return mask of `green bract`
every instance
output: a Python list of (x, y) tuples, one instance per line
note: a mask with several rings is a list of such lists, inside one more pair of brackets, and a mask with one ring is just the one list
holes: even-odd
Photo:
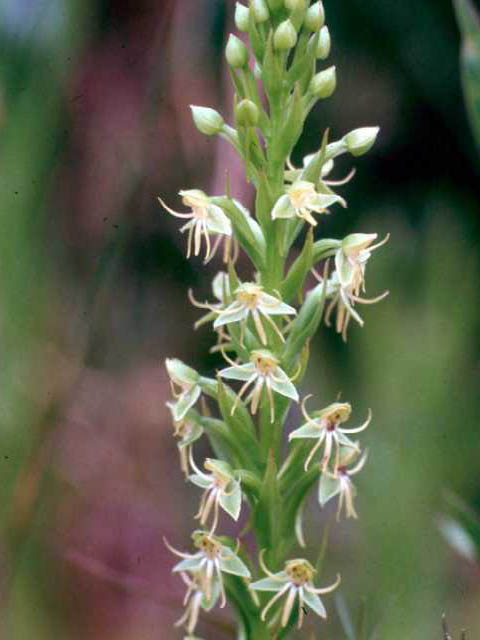
[[(300, 628), (308, 610), (325, 619), (327, 611), (319, 596), (338, 587), (339, 580), (322, 590), (314, 586), (315, 568), (305, 559), (290, 559), (294, 545), (308, 546), (308, 532), (303, 533), (302, 517), (309, 493), (317, 487), (320, 506), (338, 499), (337, 513), (356, 518), (353, 477), (367, 462), (361, 444), (351, 437), (369, 427), (371, 411), (361, 426), (347, 426), (353, 410), (349, 402), (325, 400), (322, 387), (315, 391), (322, 408), (306, 409), (306, 396), (301, 403), (302, 419), (290, 408), (300, 400), (301, 382), (308, 365), (310, 341), (321, 326), (335, 318), (335, 327), (345, 340), (351, 318), (363, 326), (357, 305), (377, 302), (389, 292), (372, 299), (365, 297), (366, 267), (375, 250), (389, 239), (377, 243), (378, 233), (352, 232), (343, 239), (325, 237), (329, 216), (338, 216), (347, 201), (335, 191), (354, 178), (354, 169), (339, 177), (337, 158), (348, 153), (347, 162), (367, 152), (376, 141), (378, 127), (361, 127), (332, 140), (327, 127), (310, 153), (296, 166), (291, 159), (309, 114), (318, 101), (329, 98), (336, 89), (336, 67), (317, 70), (317, 59), (327, 59), (332, 45), (322, 1), (299, 0), (246, 0), (235, 5), (235, 26), (246, 35), (245, 42), (231, 34), (224, 51), (234, 90), (234, 119), (229, 124), (214, 108), (191, 107), (195, 124), (204, 135), (221, 137), (241, 157), (246, 177), (255, 190), (255, 203), (243, 203), (231, 196), (228, 181), (224, 193), (207, 194), (195, 188), (178, 192), (187, 211), (179, 213), (160, 201), (169, 214), (184, 220), (179, 232), (188, 232), (187, 253), (198, 269), (214, 258), (222, 244), (224, 268), (212, 278), (213, 302), (197, 301), (190, 290), (189, 301), (203, 311), (194, 328), (209, 326), (217, 336), (210, 351), (220, 360), (209, 375), (202, 375), (175, 358), (166, 360), (174, 398), (169, 403), (180, 456), (180, 465), (189, 482), (202, 490), (196, 515), (203, 530), (193, 532), (194, 552), (184, 554), (168, 547), (182, 559), (172, 570), (181, 576), (187, 588), (184, 613), (176, 624), (185, 626), (188, 640), (194, 640), (199, 616), (228, 601), (238, 618), (238, 637), (247, 640), (285, 639), (296, 622)], [(237, 540), (219, 534), (225, 521), (238, 528), (235, 537), (247, 523), (261, 552), (257, 562)], [(197, 466), (199, 438), (209, 441), (213, 454)], [(287, 439), (284, 430), (295, 420)]]

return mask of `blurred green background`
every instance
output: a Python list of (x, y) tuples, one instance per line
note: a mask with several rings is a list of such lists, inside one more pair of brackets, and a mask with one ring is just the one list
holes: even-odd
[[(180, 615), (182, 588), (169, 572), (173, 562), (160, 539), (165, 534), (178, 548), (188, 543), (197, 494), (184, 486), (165, 404), (169, 391), (162, 360), (174, 354), (212, 373), (219, 361), (207, 353), (213, 337), (207, 329), (192, 333), (196, 315), (185, 298), (191, 285), (200, 299), (209, 295), (210, 281), (222, 263), (184, 260), (184, 239), (155, 201), (158, 193), (175, 206), (178, 189), (195, 187), (222, 193), (225, 168), (229, 166), (233, 193), (248, 205), (251, 197), (236, 159), (223, 143), (201, 137), (190, 122), (189, 103), (207, 105), (228, 114), (232, 104), (222, 48), (231, 26), (234, 3), (229, 0), (35, 0), (4, 0), (0, 8), (0, 434), (1, 596), (0, 637), (10, 640), (30, 639), (154, 640), (183, 637), (171, 624)], [(350, 207), (318, 225), (318, 237), (341, 237), (353, 231), (391, 233), (391, 242), (374, 257), (368, 273), (368, 295), (390, 289), (389, 299), (364, 311), (365, 328), (352, 327), (347, 346), (330, 330), (322, 329), (314, 343), (311, 372), (303, 388), (328, 405), (339, 392), (354, 405), (359, 422), (371, 406), (375, 418), (366, 436), (371, 460), (358, 480), (360, 521), (335, 524), (332, 511), (319, 512), (314, 500), (308, 516), (307, 541), (315, 549), (326, 523), (332, 521), (325, 573), (343, 572), (342, 592), (317, 637), (354, 640), (441, 638), (440, 619), (445, 611), (452, 629), (467, 628), (471, 639), (480, 634), (480, 562), (474, 543), (480, 529), (459, 504), (480, 512), (479, 364), (479, 159), (464, 107), (459, 70), (460, 37), (450, 1), (324, 0), (339, 80), (336, 95), (315, 109), (295, 160), (318, 147), (324, 128), (330, 126), (333, 139), (358, 126), (381, 125), (381, 134), (373, 151), (356, 163), (357, 176), (344, 190)], [(233, 637), (228, 616), (215, 614), (200, 625), (199, 634), (211, 640)], [(351, 627), (364, 607), (367, 635), (358, 638)], [(338, 164), (339, 178), (353, 166), (351, 157)], [(469, 521), (462, 535), (453, 521)]]

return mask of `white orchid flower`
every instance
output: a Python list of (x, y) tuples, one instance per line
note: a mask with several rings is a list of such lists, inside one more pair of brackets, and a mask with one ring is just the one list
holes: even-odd
[(321, 464), (323, 472), (327, 467), (331, 457), (333, 448), (336, 447), (336, 456), (335, 469), (338, 465), (338, 458), (341, 446), (349, 447), (358, 451), (358, 445), (350, 440), (348, 435), (359, 433), (365, 430), (370, 423), (372, 415), (370, 409), (366, 421), (359, 427), (351, 429), (345, 429), (339, 426), (350, 419), (352, 409), (350, 404), (337, 402), (330, 404), (326, 408), (316, 411), (310, 416), (306, 410), (306, 401), (312, 396), (306, 396), (301, 405), (302, 412), (307, 422), (289, 435), (289, 440), (298, 439), (313, 439), (317, 441), (312, 448), (305, 462), (305, 471), (307, 471), (310, 463), (317, 451), (324, 445), (324, 451)]
[(251, 362), (240, 365), (232, 361), (224, 354), (225, 358), (232, 366), (220, 371), (219, 374), (222, 378), (237, 380), (244, 382), (238, 394), (232, 409), (233, 414), (239, 402), (249, 387), (253, 387), (246, 401), (251, 403), (251, 413), (255, 415), (259, 405), (263, 389), (265, 388), (270, 406), (271, 422), (274, 422), (275, 417), (273, 391), (298, 402), (299, 398), (298, 393), (291, 380), (279, 365), (279, 361), (271, 352), (264, 350), (256, 350), (251, 352)]
[(198, 572), (181, 572), (180, 575), (187, 587), (187, 591), (184, 598), (183, 603), (185, 611), (181, 618), (173, 625), (176, 627), (185, 626), (190, 638), (197, 624), (199, 616), (200, 609), (207, 611), (211, 610), (215, 605), (220, 595), (220, 591), (218, 581), (214, 581), (211, 597), (208, 600), (203, 590), (203, 585), (202, 574)]
[[(190, 420), (186, 416), (178, 421), (174, 420), (174, 437), (177, 438), (177, 445), (180, 457), (180, 465), (182, 472), (187, 476), (189, 472), (189, 458), (193, 443), (195, 442), (203, 435), (204, 431), (202, 427), (194, 421)], [(174, 417), (175, 407), (175, 403), (167, 402), (167, 406), (172, 413), (173, 418)]]
[[(372, 299), (360, 297), (360, 293), (365, 291), (365, 273), (366, 265), (372, 251), (380, 247), (388, 241), (389, 235), (382, 241), (373, 246), (368, 246), (377, 238), (377, 234), (352, 234), (344, 239), (341, 246), (335, 254), (335, 265), (336, 269), (327, 282), (326, 296), (331, 299), (325, 313), (325, 324), (330, 327), (332, 313), (336, 308), (336, 319), (335, 323), (336, 331), (341, 334), (345, 342), (347, 338), (347, 330), (351, 317), (363, 328), (364, 322), (354, 307), (355, 303), (364, 304), (373, 304), (380, 301), (389, 295), (388, 291)], [(323, 282), (323, 278), (313, 269), (312, 271), (319, 282)]]
[(204, 531), (195, 531), (192, 536), (194, 545), (198, 550), (195, 554), (182, 553), (174, 548), (164, 538), (164, 542), (170, 551), (183, 559), (171, 571), (176, 572), (195, 572), (207, 601), (212, 599), (217, 587), (221, 596), (221, 607), (225, 607), (226, 599), (222, 573), (226, 573), (249, 579), (251, 575), (247, 567), (234, 551), (227, 546), (222, 544), (219, 539)]
[(313, 226), (317, 226), (317, 222), (312, 215), (312, 211), (319, 214), (325, 213), (328, 207), (337, 202), (344, 202), (341, 197), (332, 193), (318, 193), (313, 183), (301, 180), (292, 184), (287, 190), (277, 201), (272, 210), (272, 219), (298, 217), (305, 220)]
[[(188, 231), (187, 258), (191, 257), (193, 245), (193, 254), (197, 257), (200, 253), (203, 235), (205, 242), (205, 263), (212, 259), (222, 238), (232, 236), (232, 226), (230, 220), (219, 206), (211, 203), (207, 195), (201, 190), (193, 189), (179, 191), (184, 205), (191, 208), (191, 213), (177, 212), (167, 206), (161, 198), (158, 199), (162, 205), (172, 216), (189, 220), (180, 229), (181, 233)], [(210, 234), (218, 236), (212, 249)]]
[(195, 473), (188, 477), (191, 482), (204, 490), (201, 498), (199, 511), (195, 517), (199, 519), (201, 525), (205, 526), (213, 510), (213, 518), (209, 535), (213, 535), (217, 527), (220, 507), (236, 521), (240, 514), (242, 499), (242, 494), (239, 481), (234, 476), (233, 471), (229, 464), (221, 460), (207, 459), (204, 464), (205, 469), (211, 473), (207, 474), (198, 469), (190, 451), (190, 464)]
[(334, 591), (339, 585), (341, 580), (339, 574), (334, 584), (324, 588), (316, 588), (313, 584), (313, 578), (316, 571), (308, 561), (303, 559), (296, 559), (286, 562), (284, 570), (273, 574), (266, 566), (263, 560), (263, 552), (260, 556), (260, 562), (262, 569), (269, 577), (256, 581), (250, 585), (250, 589), (257, 591), (277, 592), (262, 610), (261, 617), (264, 621), (267, 613), (275, 603), (285, 596), (285, 601), (282, 608), (281, 619), (281, 626), (286, 627), (298, 596), (298, 628), (301, 628), (304, 617), (304, 605), (323, 618), (327, 617), (325, 608), (319, 596)]
[(278, 298), (272, 295), (265, 293), (262, 286), (255, 283), (243, 283), (235, 290), (234, 294), (235, 300), (228, 306), (220, 312), (213, 325), (216, 330), (225, 325), (236, 322), (241, 322), (243, 331), (250, 314), (253, 320), (262, 344), (267, 345), (267, 336), (262, 321), (262, 317), (270, 324), (282, 341), (284, 341), (283, 335), (270, 316), (276, 316), (295, 315), (296, 311), (293, 307), (283, 302)]
[(180, 422), (184, 418), (186, 414), (195, 404), (198, 400), (201, 394), (201, 389), (198, 383), (198, 373), (194, 370), (184, 364), (178, 359), (172, 359), (166, 358), (166, 367), (170, 380), (173, 394), (175, 398), (175, 402), (168, 404), (175, 422)]
[(345, 505), (345, 514), (347, 518), (358, 518), (354, 505), (354, 499), (356, 495), (356, 489), (351, 479), (351, 477), (357, 474), (364, 467), (369, 453), (365, 452), (363, 455), (353, 467), (348, 468), (348, 465), (352, 463), (358, 455), (358, 448), (354, 450), (350, 448), (341, 451), (338, 465), (334, 474), (327, 470), (323, 473), (320, 479), (318, 496), (320, 504), (322, 507), (331, 499), (339, 494), (337, 513), (337, 520), (339, 520), (343, 505)]

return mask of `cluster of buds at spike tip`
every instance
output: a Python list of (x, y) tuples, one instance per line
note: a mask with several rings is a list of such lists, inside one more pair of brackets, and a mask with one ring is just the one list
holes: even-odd
[(211, 473), (205, 473), (197, 468), (190, 449), (190, 464), (195, 473), (188, 477), (191, 482), (204, 490), (200, 503), (200, 507), (196, 516), (202, 526), (205, 526), (211, 513), (213, 514), (210, 535), (214, 533), (217, 527), (220, 507), (237, 522), (240, 513), (242, 498), (240, 483), (235, 477), (232, 469), (229, 464), (221, 460), (207, 459), (204, 464), (205, 470)]
[(270, 571), (263, 560), (263, 552), (260, 556), (260, 564), (267, 577), (250, 584), (250, 589), (257, 591), (275, 592), (275, 594), (263, 609), (261, 616), (264, 621), (268, 613), (276, 603), (283, 598), (284, 602), (280, 611), (280, 623), (283, 628), (287, 625), (295, 605), (298, 605), (298, 629), (302, 626), (305, 613), (304, 607), (307, 607), (323, 619), (327, 617), (325, 608), (319, 596), (333, 591), (340, 585), (340, 576), (338, 575), (335, 583), (327, 587), (317, 589), (313, 584), (313, 579), (316, 571), (308, 561), (303, 559), (295, 559), (287, 561), (283, 570), (276, 573)]
[(244, 364), (237, 364), (232, 361), (231, 366), (219, 372), (223, 378), (245, 382), (239, 392), (235, 403), (232, 408), (232, 414), (234, 413), (238, 403), (247, 391), (251, 390), (245, 401), (251, 404), (251, 413), (255, 415), (261, 400), (263, 391), (265, 390), (270, 408), (271, 423), (275, 421), (275, 404), (273, 396), (273, 392), (298, 402), (299, 398), (298, 393), (292, 381), (279, 365), (279, 361), (271, 352), (264, 350), (254, 350), (251, 354), (251, 362)]
[[(249, 640), (273, 636), (286, 637), (296, 621), (301, 628), (308, 608), (322, 618), (327, 616), (320, 596), (336, 589), (341, 579), (323, 589), (315, 586), (315, 568), (305, 559), (285, 560), (296, 539), (302, 547), (306, 546), (302, 528), (303, 511), (309, 489), (318, 483), (318, 500), (321, 506), (338, 499), (337, 517), (356, 518), (354, 476), (362, 470), (368, 457), (355, 437), (369, 426), (372, 414), (351, 426), (352, 406), (338, 400), (315, 411), (301, 402), (301, 419), (289, 435), (289, 455), (283, 460), (283, 438), (290, 407), (300, 400), (297, 386), (307, 369), (310, 342), (322, 323), (333, 324), (345, 341), (351, 318), (363, 326), (357, 305), (379, 302), (388, 292), (372, 299), (365, 297), (366, 266), (373, 252), (389, 239), (377, 242), (377, 234), (352, 233), (343, 239), (318, 238), (318, 222), (348, 206), (346, 200), (335, 191), (355, 176), (353, 167), (345, 177), (335, 175), (338, 157), (346, 153), (355, 158), (368, 152), (378, 137), (379, 127), (363, 126), (331, 141), (327, 128), (316, 151), (305, 156), (297, 168), (291, 161), (308, 115), (318, 101), (331, 97), (337, 86), (337, 67), (316, 64), (330, 55), (331, 37), (322, 0), (242, 0), (235, 5), (235, 26), (245, 36), (230, 35), (225, 47), (225, 60), (234, 86), (232, 123), (211, 107), (191, 106), (194, 124), (203, 135), (222, 137), (242, 159), (246, 177), (257, 193), (253, 213), (231, 195), (228, 178), (224, 194), (208, 195), (197, 188), (179, 191), (185, 211), (176, 211), (160, 200), (167, 213), (184, 220), (179, 232), (187, 234), (187, 257), (200, 256), (208, 264), (222, 244), (224, 267), (212, 280), (213, 301), (198, 302), (189, 290), (189, 301), (203, 311), (194, 328), (210, 324), (218, 339), (210, 351), (223, 360), (214, 377), (205, 377), (175, 358), (166, 360), (173, 396), (167, 405), (172, 415), (182, 471), (188, 482), (202, 490), (196, 517), (202, 530), (193, 532), (193, 553), (182, 553), (167, 545), (181, 560), (173, 569), (186, 585), (183, 614), (176, 625), (185, 627), (188, 640), (197, 640), (195, 633), (200, 614), (226, 602), (228, 593), (241, 621), (237, 636)], [(233, 548), (232, 539), (219, 535), (223, 518), (232, 526), (250, 508), (249, 525), (277, 573), (268, 570), (261, 552), (259, 564), (265, 575), (252, 583), (250, 569), (254, 564), (246, 549)], [(201, 463), (193, 454), (193, 444), (203, 436), (214, 451)], [(320, 283), (310, 290), (305, 286), (311, 271)], [(295, 257), (290, 249), (304, 239), (304, 245)]]

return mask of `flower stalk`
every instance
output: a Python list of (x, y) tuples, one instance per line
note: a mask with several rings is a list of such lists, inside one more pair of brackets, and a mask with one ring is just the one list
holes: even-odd
[[(378, 135), (378, 127), (361, 127), (332, 142), (326, 127), (320, 147), (295, 167), (290, 158), (302, 133), (308, 114), (318, 101), (330, 98), (337, 88), (337, 68), (322, 62), (330, 56), (331, 40), (321, 0), (252, 0), (235, 5), (235, 27), (247, 36), (248, 44), (232, 33), (225, 49), (234, 89), (234, 123), (228, 124), (216, 109), (192, 106), (194, 123), (204, 135), (222, 137), (242, 157), (246, 178), (254, 184), (256, 195), (253, 212), (228, 193), (208, 195), (195, 187), (179, 192), (187, 211), (177, 211), (159, 199), (165, 212), (185, 221), (179, 230), (187, 235), (187, 258), (211, 261), (222, 241), (225, 266), (213, 279), (214, 302), (200, 302), (189, 291), (190, 302), (203, 311), (194, 328), (210, 325), (217, 337), (212, 349), (226, 364), (218, 369), (216, 378), (207, 378), (173, 357), (165, 362), (174, 395), (170, 403), (182, 471), (189, 482), (202, 490), (196, 516), (203, 530), (193, 532), (194, 553), (183, 553), (166, 544), (181, 560), (173, 569), (186, 584), (185, 609), (177, 624), (193, 639), (200, 617), (228, 600), (237, 614), (239, 638), (258, 640), (286, 637), (294, 626), (302, 627), (307, 609), (324, 620), (329, 607), (327, 594), (339, 586), (340, 576), (328, 587), (317, 587), (316, 571), (308, 559), (291, 557), (296, 546), (309, 546), (301, 524), (306, 497), (317, 483), (319, 507), (337, 501), (337, 516), (358, 517), (354, 500), (357, 491), (352, 479), (364, 467), (367, 457), (359, 442), (350, 438), (370, 426), (371, 412), (360, 426), (347, 426), (353, 412), (350, 403), (325, 399), (322, 388), (315, 393), (323, 408), (306, 410), (308, 396), (301, 399), (301, 381), (308, 366), (309, 342), (323, 322), (328, 326), (335, 314), (335, 328), (346, 341), (350, 319), (364, 325), (355, 305), (381, 301), (388, 293), (366, 299), (366, 263), (389, 238), (377, 243), (377, 233), (350, 233), (344, 240), (322, 237), (318, 232), (319, 217), (339, 215), (347, 200), (335, 191), (354, 178), (354, 168), (345, 176), (336, 176), (336, 158), (345, 153), (357, 158), (371, 149)], [(242, 544), (220, 534), (225, 515), (236, 522), (247, 513), (259, 554), (251, 558)], [(289, 409), (298, 402), (305, 422), (290, 431), (286, 449), (283, 445)], [(197, 467), (193, 449), (200, 438), (208, 438), (215, 455)], [(241, 282), (234, 265), (241, 250), (251, 261), (251, 277)], [(308, 274), (312, 273), (319, 283), (310, 288)]]

